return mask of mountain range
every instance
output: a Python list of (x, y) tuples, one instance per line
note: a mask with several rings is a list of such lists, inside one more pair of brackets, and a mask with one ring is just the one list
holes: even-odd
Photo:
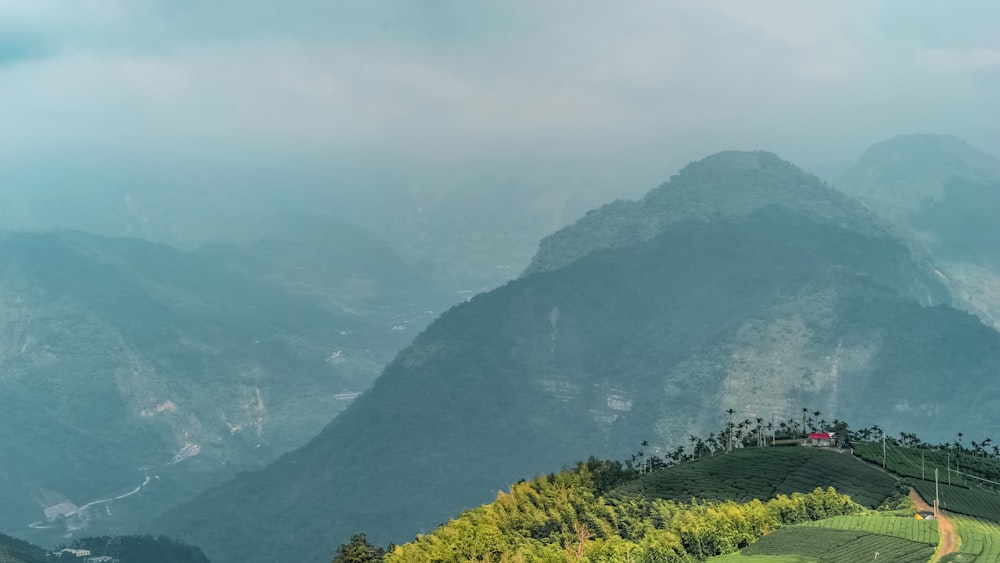
[(1000, 329), (1000, 238), (996, 226), (1000, 220), (1000, 159), (977, 149), (952, 135), (901, 135), (876, 144), (863, 153), (855, 165), (836, 179), (835, 184), (847, 194), (857, 197), (871, 209), (890, 220), (911, 238), (918, 241), (928, 249), (936, 265), (947, 278), (958, 305), (980, 316), (988, 324)]
[(828, 416), (909, 428), (935, 439), (957, 425), (996, 433), (1000, 428), (988, 418), (1000, 397), (989, 385), (1000, 366), (1000, 335), (973, 315), (948, 306), (954, 301), (948, 277), (937, 268), (931, 255), (902, 228), (771, 153), (726, 151), (692, 164), (638, 201), (620, 201), (598, 209), (544, 240), (523, 277), (453, 308), (439, 317), (389, 364), (374, 385), (311, 441), (262, 470), (246, 473), (164, 514), (153, 526), (201, 546), (214, 562), (323, 561), (354, 532), (363, 531), (379, 543), (407, 540), (461, 511), (489, 500), (512, 479), (550, 471), (589, 455), (621, 459), (647, 440), (659, 452), (721, 423), (731, 408), (737, 418), (784, 419), (808, 405)]
[(260, 468), (284, 452), (305, 443), (373, 381), (381, 368), (451, 298), (399, 259), (387, 245), (359, 228), (331, 220), (298, 218), (285, 234), (242, 245), (213, 245), (186, 252), (155, 242), (66, 231), (0, 232), (0, 374), (5, 392), (0, 396), (0, 436), (5, 446), (0, 453), (0, 529), (42, 543), (80, 534), (119, 533), (133, 528), (157, 513), (244, 470)]

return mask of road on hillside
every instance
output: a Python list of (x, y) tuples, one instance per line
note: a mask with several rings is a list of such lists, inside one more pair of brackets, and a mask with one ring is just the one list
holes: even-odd
[[(955, 551), (957, 547), (957, 537), (953, 523), (939, 511), (937, 516), (938, 528), (940, 539), (939, 548), (932, 563), (935, 563), (945, 556)], [(909, 496), (918, 511), (929, 511), (933, 512), (933, 508), (924, 501), (915, 490), (911, 489)]]

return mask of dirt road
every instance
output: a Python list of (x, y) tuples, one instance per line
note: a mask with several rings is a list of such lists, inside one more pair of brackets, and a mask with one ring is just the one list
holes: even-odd
[[(939, 547), (933, 562), (935, 563), (946, 555), (956, 551), (958, 543), (958, 538), (953, 524), (944, 514), (939, 512), (937, 519), (940, 539)], [(915, 490), (911, 489), (909, 497), (913, 502), (918, 511), (933, 511), (933, 507), (927, 504), (919, 495)]]

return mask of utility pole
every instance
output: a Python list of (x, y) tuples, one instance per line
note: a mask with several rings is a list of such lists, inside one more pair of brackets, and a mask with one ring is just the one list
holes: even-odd
[(947, 466), (948, 474), (948, 484), (951, 485), (951, 479), (950, 458), (950, 451), (948, 454)]
[(939, 469), (935, 468), (935, 493), (934, 508), (935, 518), (938, 518), (939, 502), (938, 477), (938, 470)]
[(882, 468), (886, 470), (886, 437), (884, 433), (883, 435), (883, 461)]
[(924, 470), (924, 452), (921, 452), (921, 479), (923, 480), (925, 479)]

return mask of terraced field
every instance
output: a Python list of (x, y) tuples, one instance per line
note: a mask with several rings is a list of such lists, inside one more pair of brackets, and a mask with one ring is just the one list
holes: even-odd
[(770, 555), (749, 556), (738, 553), (734, 554), (714, 557), (707, 560), (710, 563), (819, 563), (818, 559), (814, 558), (792, 555), (768, 556)]
[(832, 486), (840, 493), (849, 495), (855, 502), (871, 508), (878, 506), (895, 491), (895, 480), (880, 470), (860, 462), (849, 455), (816, 448), (802, 447), (784, 447), (763, 449), (740, 449), (728, 454), (721, 454), (668, 468), (640, 478), (609, 493), (609, 497), (625, 498), (639, 496), (687, 501), (693, 498), (745, 502), (755, 498), (765, 500), (780, 494), (803, 493), (810, 492), (818, 486)]
[[(868, 532), (825, 528), (798, 525), (780, 529), (743, 550), (743, 556), (790, 555), (811, 558), (822, 563), (856, 563), (868, 561), (883, 561), (895, 563), (927, 563), (934, 554), (934, 547), (925, 543), (912, 541), (898, 537), (876, 534)], [(732, 563), (744, 563), (745, 559), (734, 559)]]
[(931, 520), (918, 520), (913, 518), (887, 515), (872, 512), (855, 515), (840, 516), (818, 521), (801, 524), (802, 526), (864, 532), (896, 537), (929, 545), (936, 546), (939, 541), (937, 529), (937, 523)]
[[(966, 454), (960, 456), (947, 451), (897, 446), (889, 444), (886, 449), (886, 469), (900, 476), (931, 481), (934, 477), (934, 468), (938, 469), (940, 482), (948, 482), (948, 468), (954, 469), (958, 468), (961, 472), (979, 478), (1000, 482), (1000, 460)], [(882, 466), (882, 443), (861, 442), (853, 445), (854, 455), (875, 465)], [(965, 486), (984, 484), (980, 480), (973, 478), (967, 479), (957, 472), (951, 471), (951, 484)]]
[[(980, 518), (1000, 523), (1000, 494), (980, 488), (967, 488), (953, 485), (939, 484), (940, 508), (952, 512)], [(914, 478), (911, 482), (913, 486), (924, 499), (931, 503), (935, 497), (935, 484), (930, 481), (922, 481)]]
[(959, 551), (943, 558), (941, 562), (960, 563), (992, 563), (1000, 561), (1000, 528), (997, 524), (963, 516), (952, 516), (951, 518), (961, 539)]

